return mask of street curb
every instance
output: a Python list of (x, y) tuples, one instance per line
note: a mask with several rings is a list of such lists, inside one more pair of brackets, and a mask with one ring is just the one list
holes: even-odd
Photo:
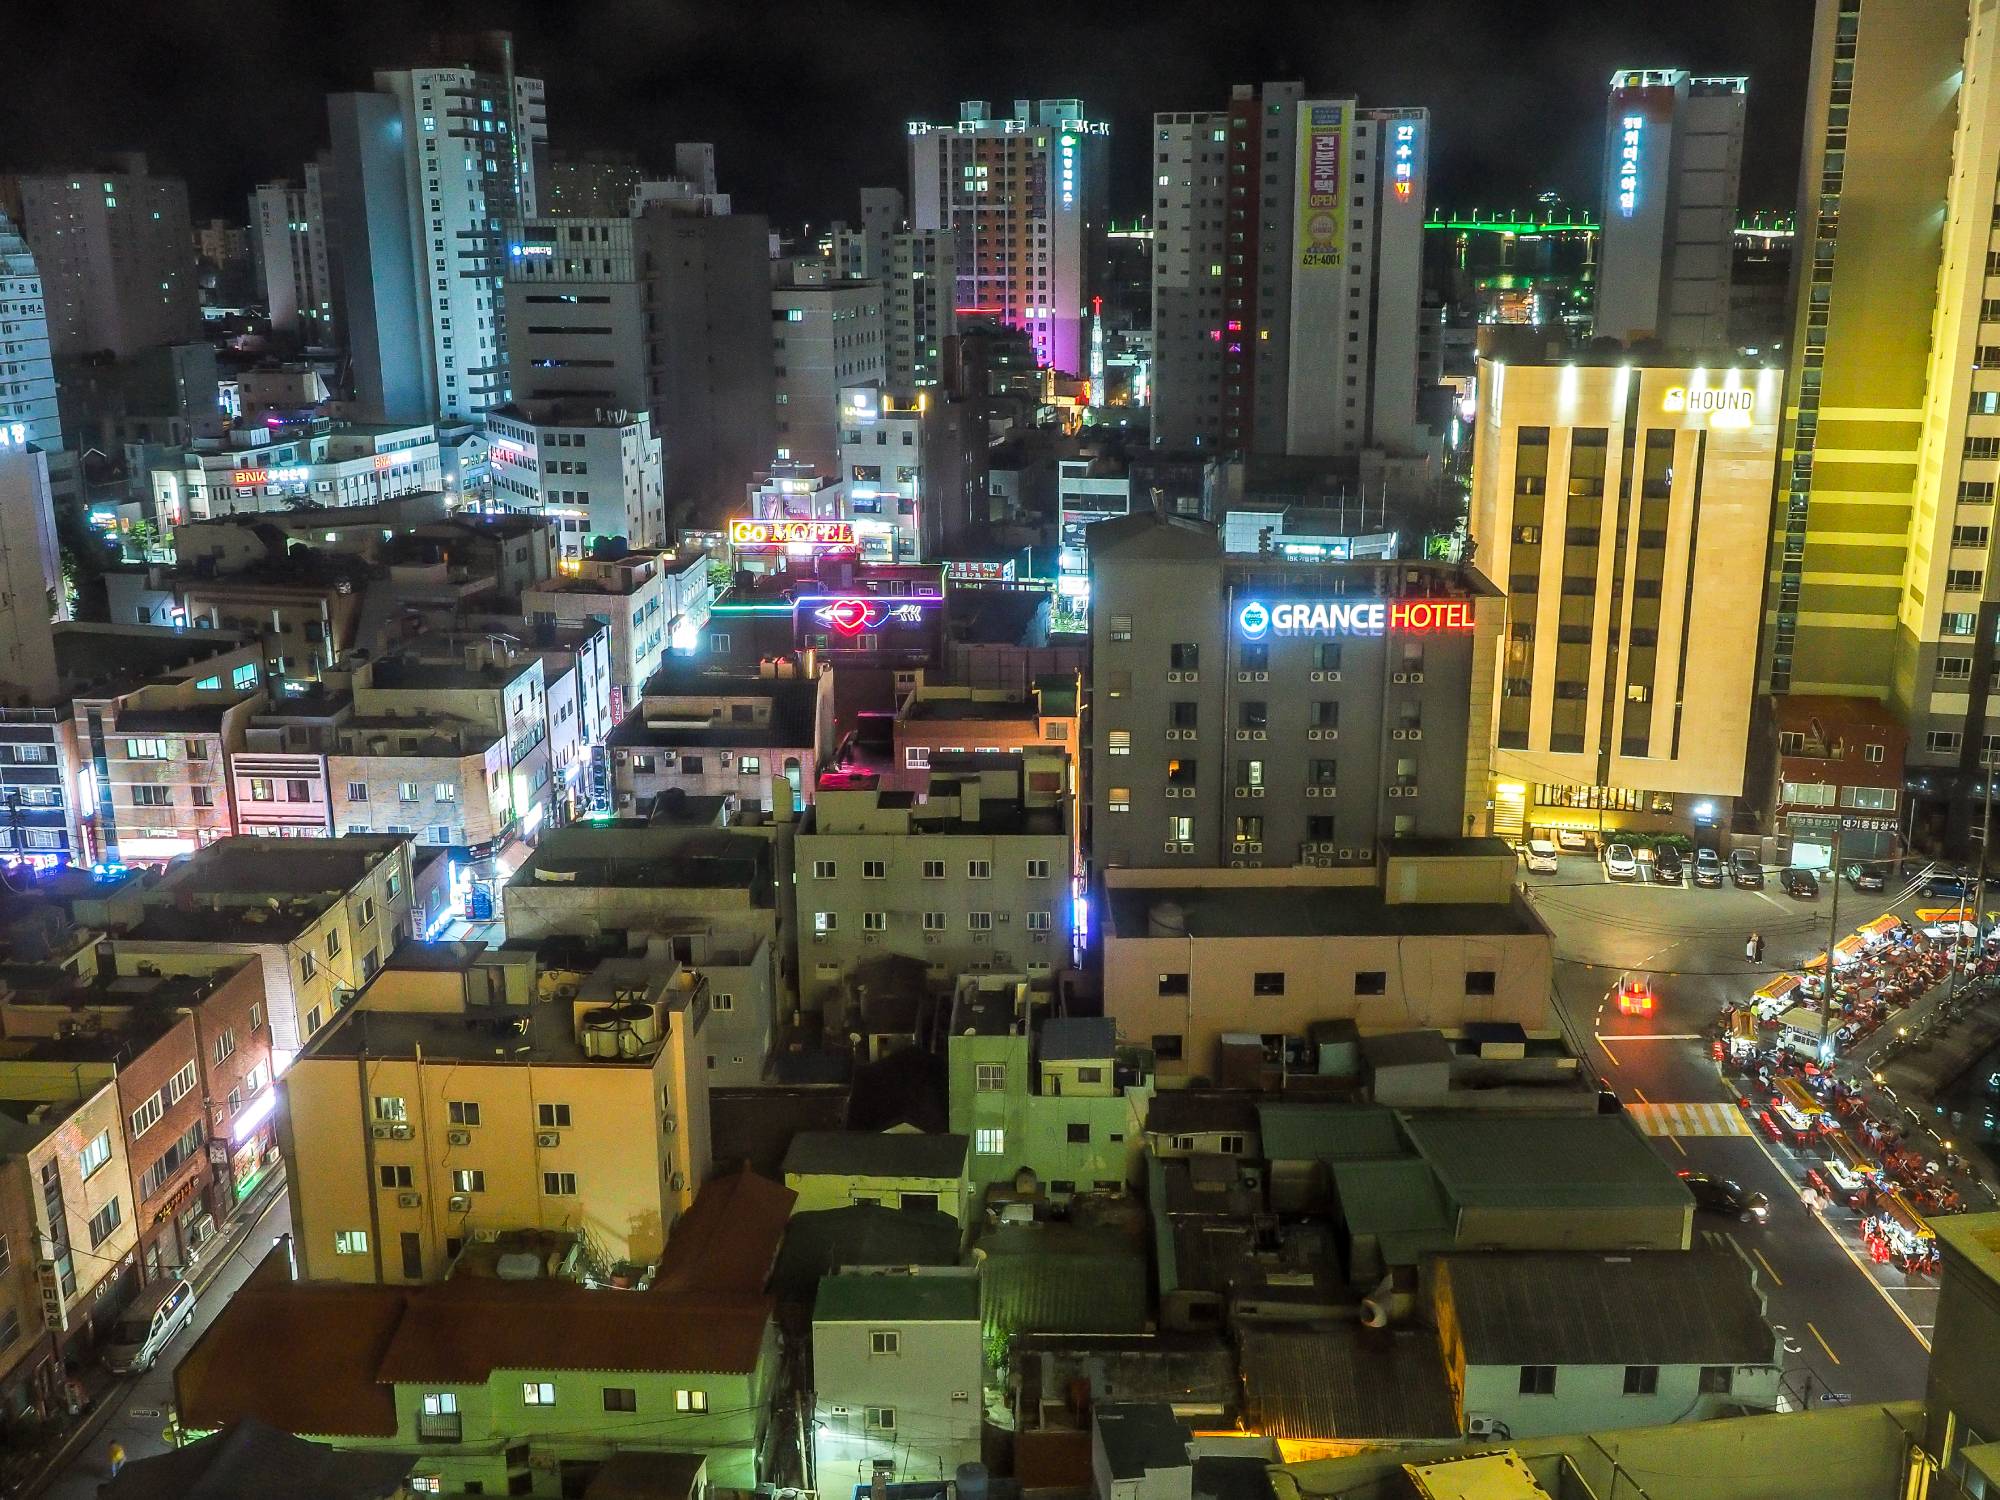
[[(33, 1500), (110, 1421), (124, 1395), (137, 1384), (138, 1375), (126, 1376), (101, 1396), (95, 1408), (35, 1475), (10, 1493), (10, 1500)], [(286, 1197), (287, 1176), (282, 1161), (269, 1180), (272, 1191), (250, 1217), (239, 1217), (225, 1236), (221, 1251), (196, 1271), (192, 1284), (197, 1296), (219, 1276), (222, 1269), (278, 1202)]]

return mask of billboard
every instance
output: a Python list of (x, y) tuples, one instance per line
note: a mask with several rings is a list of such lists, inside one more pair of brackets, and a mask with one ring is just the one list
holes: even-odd
[(848, 521), (777, 518), (768, 519), (739, 518), (729, 521), (728, 534), (730, 543), (737, 547), (795, 546), (820, 549), (852, 548), (856, 542), (853, 525)]
[(1347, 219), (1344, 202), (1351, 145), (1349, 109), (1345, 103), (1311, 104), (1301, 110), (1298, 148), (1301, 195), (1297, 210), (1299, 267), (1303, 269), (1337, 268), (1343, 264)]

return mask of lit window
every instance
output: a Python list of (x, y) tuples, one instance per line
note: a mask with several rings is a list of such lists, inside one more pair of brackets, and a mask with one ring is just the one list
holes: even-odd
[(983, 1127), (977, 1129), (975, 1135), (975, 1150), (978, 1155), (999, 1155), (1005, 1151), (1005, 1130), (1000, 1127)]

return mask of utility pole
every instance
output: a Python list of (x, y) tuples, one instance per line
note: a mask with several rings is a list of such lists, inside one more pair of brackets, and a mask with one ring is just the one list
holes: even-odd
[(1835, 944), (1839, 934), (1839, 910), (1841, 825), (1839, 808), (1835, 807), (1830, 868), (1832, 893), (1828, 939), (1825, 953), (1819, 1051), (1820, 1064), (1824, 1066), (1828, 1057), (1830, 1022), (1834, 997)]

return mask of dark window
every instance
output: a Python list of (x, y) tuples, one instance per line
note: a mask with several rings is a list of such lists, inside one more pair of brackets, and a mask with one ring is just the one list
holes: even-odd
[(1354, 990), (1357, 995), (1370, 996), (1378, 996), (1386, 994), (1386, 971), (1356, 971), (1354, 978)]
[(1630, 1395), (1653, 1395), (1657, 1392), (1658, 1367), (1653, 1365), (1636, 1365), (1625, 1367), (1624, 1380), (1624, 1393)]
[(632, 1388), (622, 1388), (606, 1387), (603, 1391), (603, 1406), (605, 1411), (628, 1412), (636, 1412), (636, 1390)]
[(1160, 973), (1158, 980), (1158, 994), (1163, 997), (1174, 996), (1185, 996), (1189, 994), (1189, 975), (1183, 971), (1173, 973)]
[(1496, 972), (1489, 970), (1467, 971), (1465, 979), (1465, 991), (1467, 995), (1480, 996), (1493, 996), (1496, 992)]
[(1704, 1394), (1730, 1394), (1733, 1386), (1733, 1368), (1729, 1366), (1709, 1366), (1701, 1368), (1699, 1379), (1699, 1393)]
[(1183, 1056), (1183, 1037), (1178, 1034), (1154, 1034), (1152, 1038), (1152, 1049), (1157, 1061), (1181, 1061)]
[(1556, 1367), (1551, 1365), (1524, 1365), (1520, 1367), (1519, 1393), (1525, 1395), (1554, 1395), (1556, 1380)]
[(423, 1259), (420, 1233), (404, 1232), (400, 1236), (400, 1245), (403, 1275), (410, 1280), (421, 1280), (423, 1276)]
[(899, 1208), (906, 1211), (937, 1211), (939, 1206), (939, 1196), (935, 1193), (912, 1192), (904, 1191), (899, 1198)]
[(1256, 971), (1253, 980), (1253, 994), (1260, 996), (1281, 996), (1285, 994), (1285, 973), (1281, 971)]
[(1069, 1144), (1090, 1144), (1090, 1125), (1086, 1122), (1069, 1122), (1066, 1127), (1066, 1139)]

